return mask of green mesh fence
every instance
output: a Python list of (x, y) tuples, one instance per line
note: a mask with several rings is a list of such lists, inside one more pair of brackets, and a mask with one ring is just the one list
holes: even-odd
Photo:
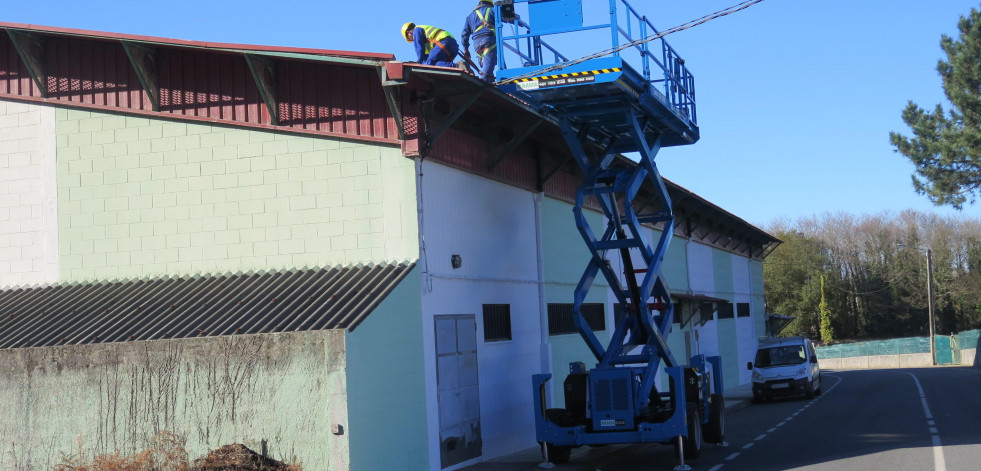
[(818, 358), (828, 359), (867, 356), (924, 353), (930, 353), (929, 339), (925, 337), (905, 338), (832, 345), (817, 348)]
[(936, 364), (943, 365), (948, 365), (953, 364), (954, 353), (952, 347), (951, 337), (945, 336), (935, 336), (935, 358)]
[(957, 335), (958, 342), (961, 349), (974, 349), (979, 347), (979, 333), (981, 333), (981, 330), (972, 330), (958, 333)]
[[(924, 337), (905, 338), (832, 345), (817, 348), (818, 357), (826, 359), (884, 355), (924, 353), (930, 353), (929, 339)], [(935, 346), (938, 363), (943, 364), (949, 364), (955, 360), (959, 360), (959, 349), (978, 349), (981, 330), (972, 330), (956, 334), (954, 339), (944, 336), (937, 336)]]

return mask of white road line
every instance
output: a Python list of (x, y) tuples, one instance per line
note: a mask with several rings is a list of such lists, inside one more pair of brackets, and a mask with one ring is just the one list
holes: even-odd
[(736, 452), (732, 454), (725, 458), (726, 461), (730, 461), (734, 459), (739, 456), (740, 452)]
[(773, 427), (768, 430), (767, 429), (767, 433), (774, 433), (772, 432), (776, 431), (777, 427)]
[(757, 437), (756, 438), (754, 441), (759, 441), (766, 437), (768, 435), (764, 433)]
[(745, 445), (744, 445), (742, 449), (745, 450), (750, 448), (756, 443), (754, 442), (750, 442)]
[(786, 422), (787, 421), (782, 421), (775, 426), (776, 427), (778, 427), (776, 428), (783, 426)]
[(717, 471), (723, 467), (725, 465), (721, 464), (719, 464), (709, 469), (709, 471)]
[[(931, 434), (934, 458), (934, 471), (946, 471), (946, 466), (943, 453), (943, 449), (939, 434), (935, 427), (930, 427), (929, 430)], [(928, 424), (932, 424), (933, 420), (932, 414), (927, 403), (924, 391), (917, 377), (914, 374), (906, 372), (913, 378), (919, 393), (921, 402)]]

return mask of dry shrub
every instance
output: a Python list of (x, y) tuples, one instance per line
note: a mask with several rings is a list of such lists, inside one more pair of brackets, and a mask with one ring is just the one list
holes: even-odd
[(181, 436), (165, 431), (155, 436), (149, 448), (133, 455), (123, 456), (118, 452), (96, 456), (93, 461), (89, 462), (81, 457), (81, 450), (76, 457), (66, 458), (64, 463), (58, 465), (53, 471), (302, 471), (302, 466), (296, 463), (286, 464), (261, 455), (240, 444), (226, 445), (212, 451), (190, 464), (187, 453), (184, 447), (186, 440)]
[(92, 462), (88, 463), (80, 456), (68, 458), (65, 463), (59, 464), (54, 471), (190, 471), (187, 452), (184, 448), (185, 439), (178, 435), (165, 431), (158, 434), (152, 438), (150, 447), (138, 453), (127, 456), (120, 456), (120, 452), (96, 456)]
[(258, 454), (241, 444), (223, 446), (211, 451), (205, 457), (194, 460), (193, 471), (303, 471), (300, 464), (286, 464)]

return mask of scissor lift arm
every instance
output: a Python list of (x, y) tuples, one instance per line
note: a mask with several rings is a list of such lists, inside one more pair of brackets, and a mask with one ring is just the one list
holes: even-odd
[[(699, 444), (702, 431), (708, 441), (722, 441), (720, 407), (722, 387), (721, 358), (695, 355), (686, 366), (676, 360), (666, 341), (673, 324), (674, 308), (661, 268), (675, 229), (670, 196), (653, 160), (662, 147), (695, 143), (700, 133), (694, 119), (694, 84), (683, 63), (665, 43), (660, 61), (643, 45), (640, 49), (644, 64), (640, 73), (617, 54), (575, 62), (564, 61), (542, 73), (542, 48), (552, 51), (530, 25), (537, 11), (545, 14), (547, 35), (587, 28), (574, 24), (550, 24), (557, 18), (573, 18), (577, 11), (556, 15), (558, 8), (581, 9), (580, 0), (506, 0), (496, 7), (499, 59), (498, 81), (509, 82), (501, 88), (553, 115), (583, 175), (573, 206), (577, 227), (591, 255), (574, 293), (573, 315), (576, 328), (598, 362), (588, 372), (582, 363), (573, 363), (564, 385), (566, 408), (548, 409), (546, 387), (550, 374), (533, 375), (537, 438), (552, 451), (552, 461), (565, 461), (570, 447), (593, 444), (670, 442), (684, 436), (688, 445)], [(605, 279), (617, 301), (615, 328), (605, 346), (593, 333), (580, 309), (599, 274)], [(588, 203), (599, 207), (605, 217), (605, 227), (593, 229), (583, 209)], [(638, 214), (634, 201), (643, 186), (656, 211)], [(528, 2), (532, 17), (527, 24), (506, 8)], [(611, 31), (625, 31), (616, 25), (616, 5), (623, 3), (631, 15), (637, 14), (624, 0), (611, 0)], [(531, 46), (527, 53), (518, 52), (520, 67), (507, 67), (507, 51), (520, 51), (523, 42)], [(658, 390), (655, 379), (662, 364), (669, 381), (667, 391)], [(640, 156), (636, 165), (624, 165), (617, 153), (635, 152)], [(529, 30), (510, 37), (502, 33), (504, 22)], [(656, 244), (650, 245), (646, 225), (656, 225), (660, 231)], [(660, 65), (665, 77), (651, 80), (650, 62)], [(622, 274), (616, 272), (610, 260), (621, 259)], [(654, 27), (642, 17), (641, 33)], [(599, 155), (590, 156), (586, 148), (601, 148)], [(690, 457), (697, 455), (697, 449), (682, 454)]]

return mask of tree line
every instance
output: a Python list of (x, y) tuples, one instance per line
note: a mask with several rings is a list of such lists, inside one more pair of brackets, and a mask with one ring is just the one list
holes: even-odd
[(826, 342), (921, 336), (928, 335), (927, 249), (931, 250), (933, 265), (934, 309), (937, 335), (981, 328), (981, 219), (954, 218), (908, 210), (897, 214), (886, 213), (858, 216), (841, 213), (805, 218), (794, 221), (783, 219), (772, 223), (765, 229), (783, 241), (764, 261), (764, 287), (768, 313), (794, 316), (794, 320), (783, 329), (780, 335), (803, 335)]

